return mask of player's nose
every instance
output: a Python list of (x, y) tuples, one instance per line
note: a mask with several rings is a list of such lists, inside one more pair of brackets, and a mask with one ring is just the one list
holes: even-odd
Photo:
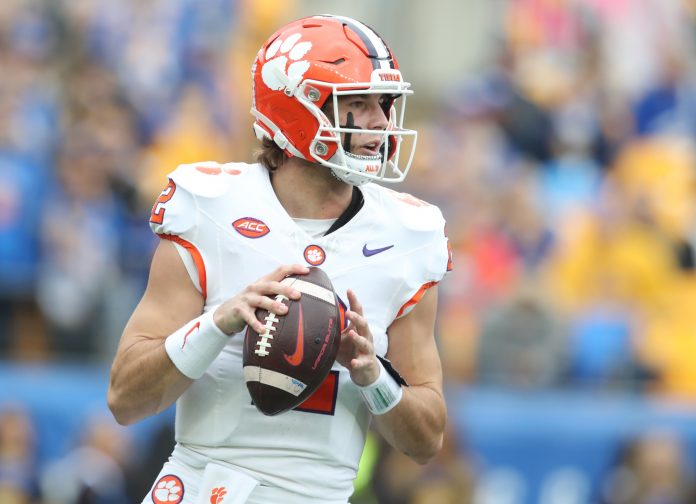
[(372, 102), (369, 109), (370, 111), (368, 129), (375, 130), (385, 130), (388, 125), (388, 119), (386, 115), (379, 102)]

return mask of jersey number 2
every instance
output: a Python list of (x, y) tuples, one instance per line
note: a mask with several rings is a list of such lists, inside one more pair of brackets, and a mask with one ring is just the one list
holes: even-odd
[(166, 209), (162, 206), (166, 203), (173, 197), (176, 189), (176, 184), (170, 179), (167, 185), (158, 198), (153, 206), (151, 214), (150, 222), (156, 224), (163, 224), (164, 216)]

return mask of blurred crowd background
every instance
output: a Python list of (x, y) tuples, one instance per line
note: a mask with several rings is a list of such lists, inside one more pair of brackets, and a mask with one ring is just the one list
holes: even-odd
[(417, 86), (406, 118), (420, 133), (415, 164), (402, 190), (439, 205), (447, 218), (456, 267), (440, 288), (441, 308), (438, 330), (450, 411), (446, 448), (432, 463), (420, 468), (372, 438), (356, 486), (355, 503), (440, 504), (696, 504), (696, 114), (696, 2), (689, 0), (444, 0), (440, 3), (390, 0), (342, 2), (299, 0), (1, 0), (0, 17), (0, 504), (130, 503), (144, 496), (172, 446), (171, 410), (155, 421), (127, 429), (115, 425), (105, 408), (106, 379), (121, 329), (143, 290), (156, 240), (147, 227), (150, 208), (176, 164), (205, 160), (250, 160), (255, 146), (249, 110), (251, 60), (263, 41), (280, 25), (307, 14), (329, 12), (353, 16), (376, 28), (391, 43), (407, 78)]

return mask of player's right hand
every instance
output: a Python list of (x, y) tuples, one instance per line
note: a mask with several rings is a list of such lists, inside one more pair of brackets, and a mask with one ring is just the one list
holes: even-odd
[(224, 333), (231, 335), (240, 332), (249, 324), (257, 333), (263, 333), (265, 329), (264, 324), (258, 320), (255, 314), (257, 309), (263, 309), (280, 316), (285, 315), (287, 311), (287, 307), (276, 296), (280, 295), (292, 300), (298, 300), (301, 294), (298, 290), (280, 282), (290, 274), (305, 274), (309, 273), (309, 268), (299, 264), (282, 265), (268, 275), (263, 276), (217, 308), (213, 315), (214, 322)]

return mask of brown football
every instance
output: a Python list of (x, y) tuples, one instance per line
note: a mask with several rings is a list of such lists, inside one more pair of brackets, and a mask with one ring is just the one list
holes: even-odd
[(288, 276), (281, 282), (288, 283), (301, 292), (301, 297), (297, 302), (281, 296), (276, 297), (289, 307), (285, 316), (278, 316), (265, 310), (256, 310), (256, 316), (267, 328), (261, 335), (248, 326), (245, 336), (243, 355), (244, 376), (248, 390), (257, 409), (266, 415), (276, 415), (296, 407), (306, 400), (321, 384), (328, 375), (335, 360), (340, 345), (341, 319), (340, 303), (329, 278), (323, 270), (317, 267), (311, 267), (309, 274)]

